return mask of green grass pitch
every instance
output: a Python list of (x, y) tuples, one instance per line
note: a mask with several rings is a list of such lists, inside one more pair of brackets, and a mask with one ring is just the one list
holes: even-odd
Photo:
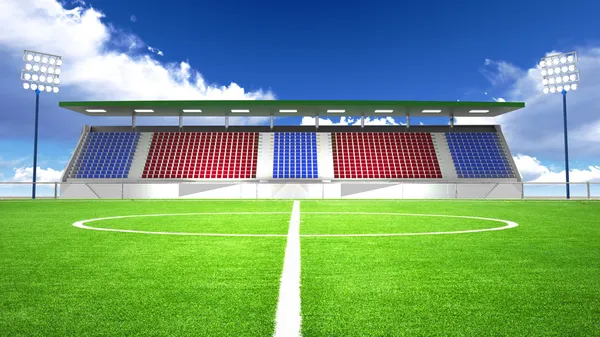
[[(327, 212), (365, 212), (457, 215), (496, 218), (517, 222), (520, 226), (506, 230), (464, 234), (381, 237), (301, 237), (302, 336), (600, 336), (600, 203), (589, 201), (353, 201), (331, 200), (327, 201), (301, 201), (300, 234), (409, 233), (479, 229), (505, 226), (501, 223), (470, 219), (381, 215), (331, 214)], [(0, 201), (0, 336), (271, 336), (273, 332), (292, 201), (156, 201)], [(86, 223), (91, 227), (168, 232), (284, 235), (263, 237), (226, 237), (154, 235), (87, 230), (71, 226), (74, 221), (115, 216), (151, 214), (220, 213), (229, 212), (267, 212), (272, 214), (218, 214), (128, 218)]]

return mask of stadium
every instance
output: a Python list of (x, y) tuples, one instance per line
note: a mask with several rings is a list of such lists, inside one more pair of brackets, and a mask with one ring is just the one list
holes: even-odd
[[(132, 125), (124, 127), (85, 127), (73, 156), (64, 173), (60, 194), (60, 198), (286, 198), (379, 198), (399, 199), (407, 198), (520, 198), (522, 193), (519, 174), (499, 126), (453, 126), (454, 117), (497, 116), (524, 107), (524, 103), (376, 101), (176, 101), (141, 102), (61, 102), (60, 106), (78, 113), (96, 116), (131, 116)], [(360, 127), (318, 126), (318, 117), (331, 115), (360, 117), (363, 122)], [(179, 117), (179, 127), (136, 127), (136, 116)], [(314, 127), (275, 126), (274, 121), (277, 116), (315, 116), (317, 123)], [(228, 117), (241, 115), (250, 117), (259, 116), (270, 118), (270, 126), (229, 127)], [(225, 126), (183, 126), (183, 116), (225, 116)], [(364, 126), (364, 117), (383, 116), (406, 117), (405, 126)], [(450, 126), (410, 126), (411, 117), (445, 116)], [(191, 181), (207, 182), (211, 184), (185, 184)]]
[[(522, 102), (358, 101), (273, 101), (133, 101), (61, 102), (59, 107), (100, 119), (107, 116), (130, 116), (131, 126), (85, 126), (60, 182), (54, 184), (54, 200), (1, 200), (3, 225), (0, 281), (4, 286), (0, 322), (0, 336), (30, 335), (275, 336), (435, 336), (496, 335), (519, 336), (599, 336), (600, 281), (598, 225), (600, 210), (596, 201), (523, 200), (524, 185), (499, 125), (454, 125), (455, 117), (499, 116), (525, 107)], [(179, 126), (137, 126), (136, 116), (179, 117)], [(354, 116), (363, 122), (356, 126), (319, 126), (319, 116)], [(316, 117), (314, 126), (275, 125), (275, 118), (292, 115)], [(269, 126), (229, 126), (230, 116), (267, 117)], [(224, 126), (184, 125), (184, 117), (225, 116)], [(397, 126), (370, 126), (363, 123), (370, 116), (404, 117), (405, 124)], [(410, 125), (411, 117), (438, 116), (444, 125)]]

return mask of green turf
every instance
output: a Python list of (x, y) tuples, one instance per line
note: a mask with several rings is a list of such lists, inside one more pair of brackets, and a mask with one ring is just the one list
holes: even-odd
[[(302, 237), (302, 311), (303, 336), (600, 336), (600, 202), (515, 201), (301, 201), (301, 230), (303, 234), (394, 233), (475, 229), (505, 226), (501, 223), (463, 219), (418, 217), (312, 214), (308, 212), (388, 212), (461, 215), (498, 218), (519, 222), (519, 227), (501, 231), (453, 235), (393, 237)], [(272, 336), (286, 237), (225, 237), (169, 236), (93, 231), (70, 226), (76, 220), (124, 215), (220, 212), (284, 212), (288, 214), (185, 216), (118, 219), (89, 223), (88, 226), (158, 231), (286, 234), (292, 201), (0, 201), (0, 336), (122, 336), (139, 335)]]
[(485, 229), (506, 226), (506, 223), (495, 221), (489, 221), (477, 219), (436, 217), (426, 216), (403, 216), (388, 214), (325, 214), (303, 213), (302, 216), (303, 223), (301, 227), (301, 234), (379, 234), (383, 233), (388, 234), (438, 232), (461, 231), (468, 230)]
[[(502, 231), (454, 235), (395, 237), (355, 237), (337, 238), (307, 237), (302, 239), (302, 306), (303, 336), (600, 336), (600, 202), (547, 202), (459, 201), (405, 202), (383, 201), (371, 202), (315, 201), (302, 203), (301, 212), (323, 212), (340, 210), (450, 214), (500, 218), (519, 222), (519, 227)], [(356, 215), (328, 218), (326, 227), (341, 229), (349, 223), (354, 233), (357, 229)], [(323, 218), (302, 216), (304, 230), (315, 231), (322, 226)], [(388, 221), (374, 217), (364, 222), (363, 231), (379, 231)]]
[(123, 218), (89, 222), (84, 225), (89, 227), (96, 227), (116, 229), (136, 230), (158, 232), (201, 233), (234, 234), (287, 234), (290, 217), (290, 209), (282, 214), (204, 214), (173, 216)]
[[(251, 211), (290, 211), (292, 202), (180, 202), (132, 201), (68, 202), (10, 202), (0, 202), (0, 336), (129, 336), (133, 335), (166, 336), (184, 335), (189, 336), (266, 336), (272, 334), (286, 237), (255, 238), (163, 236), (92, 231), (71, 227), (73, 221), (103, 216), (152, 213)], [(235, 231), (244, 226), (238, 222), (223, 221), (221, 225), (224, 231)], [(246, 217), (247, 226), (253, 222)], [(255, 223), (265, 216), (257, 217)]]

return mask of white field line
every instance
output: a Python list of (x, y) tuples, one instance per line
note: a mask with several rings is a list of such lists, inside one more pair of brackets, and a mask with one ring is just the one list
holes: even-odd
[(457, 231), (433, 232), (403, 233), (392, 233), (388, 234), (384, 233), (370, 234), (303, 234), (302, 237), (372, 237), (395, 236), (405, 236), (428, 235), (462, 234), (465, 233), (474, 233), (490, 231), (498, 231), (513, 228), (518, 226), (518, 223), (507, 220), (491, 218), (469, 216), (447, 215), (425, 214), (393, 213), (382, 213), (360, 212), (305, 212), (305, 214), (331, 214), (346, 215), (350, 214), (363, 215), (381, 215), (404, 216), (442, 217), (451, 218), (457, 218), (472, 219), (505, 223), (506, 226), (493, 228)]
[[(302, 234), (301, 237), (379, 237), (402, 236), (431, 235), (460, 234), (503, 230), (513, 228), (519, 226), (516, 222), (500, 219), (469, 216), (447, 215), (423, 214), (395, 213), (346, 212), (303, 212), (305, 214), (370, 215), (414, 216), (433, 217), (459, 218), (498, 222), (506, 224), (505, 226), (492, 228), (470, 230), (438, 232), (398, 233), (351, 234)], [(244, 215), (249, 214), (290, 214), (287, 212), (226, 212), (222, 213), (187, 213), (165, 214), (151, 214), (137, 215), (117, 216), (83, 220), (73, 223), (73, 226), (84, 229), (113, 232), (164, 235), (205, 236), (236, 237), (286, 237), (286, 234), (252, 234), (218, 233), (200, 233), (178, 232), (164, 232), (132, 230), (92, 227), (85, 225), (86, 223), (105, 220), (130, 218), (145, 217), (178, 216), (201, 215), (233, 215), (240, 214)]]
[(285, 234), (242, 234), (200, 233), (178, 232), (162, 232), (152, 231), (130, 230), (122, 229), (104, 228), (85, 226), (86, 223), (105, 220), (145, 217), (183, 216), (198, 215), (232, 215), (261, 214), (289, 214), (289, 212), (227, 212), (223, 213), (187, 213), (165, 214), (152, 214), (134, 215), (118, 216), (99, 218), (78, 221), (72, 224), (73, 226), (84, 229), (113, 232), (146, 234), (165, 235), (205, 236), (239, 237), (285, 237)]
[(300, 251), (300, 237), (299, 233), (300, 221), (300, 201), (294, 201), (289, 227), (282, 274), (281, 279), (278, 303), (275, 322), (274, 337), (297, 337), (301, 336), (301, 310), (300, 287), (300, 274), (301, 270)]

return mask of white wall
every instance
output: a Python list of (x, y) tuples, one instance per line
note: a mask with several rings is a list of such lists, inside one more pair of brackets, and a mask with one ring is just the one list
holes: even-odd
[(373, 183), (348, 182), (316, 183), (267, 183), (245, 182), (232, 183), (222, 182), (208, 182), (206, 183), (138, 183), (134, 184), (126, 183), (101, 183), (97, 184), (65, 183), (60, 185), (60, 198), (67, 199), (96, 199), (101, 198), (122, 199), (187, 199), (191, 198), (204, 199), (383, 199), (434, 199), (457, 198), (500, 199), (521, 199), (522, 187), (521, 183)]

